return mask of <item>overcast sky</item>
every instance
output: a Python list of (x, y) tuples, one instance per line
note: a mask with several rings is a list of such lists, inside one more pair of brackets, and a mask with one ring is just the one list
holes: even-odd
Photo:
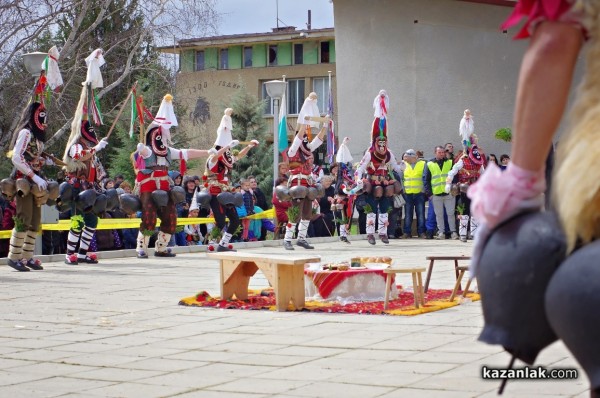
[(296, 26), (298, 30), (305, 29), (308, 20), (307, 11), (312, 10), (312, 29), (334, 27), (333, 18), (333, 4), (328, 0), (218, 0), (215, 7), (222, 17), (218, 34), (224, 35), (233, 34), (255, 33), (270, 32), (272, 28), (277, 27), (277, 2), (279, 6), (279, 26)]

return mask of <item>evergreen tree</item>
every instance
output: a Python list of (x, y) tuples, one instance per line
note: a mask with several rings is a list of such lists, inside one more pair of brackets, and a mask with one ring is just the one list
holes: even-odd
[(245, 157), (235, 163), (232, 173), (232, 180), (237, 181), (251, 175), (255, 176), (259, 183), (259, 187), (269, 199), (271, 197), (273, 185), (273, 159), (272, 146), (267, 144), (266, 140), (267, 136), (267, 124), (264, 118), (264, 111), (265, 103), (247, 91), (245, 85), (241, 87), (232, 98), (230, 107), (234, 109), (232, 117), (233, 125), (233, 137), (242, 142), (247, 142), (254, 139), (258, 140), (260, 144), (249, 151)]

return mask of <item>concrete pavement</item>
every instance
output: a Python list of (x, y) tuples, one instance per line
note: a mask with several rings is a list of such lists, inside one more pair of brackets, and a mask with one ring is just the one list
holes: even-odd
[[(506, 368), (510, 357), (497, 347), (476, 342), (483, 323), (480, 302), (474, 302), (435, 312), (412, 317), (202, 309), (177, 305), (180, 299), (204, 290), (215, 296), (219, 294), (218, 264), (201, 253), (182, 252), (174, 259), (120, 257), (101, 260), (99, 265), (68, 266), (57, 256), (57, 262), (45, 262), (45, 271), (18, 273), (6, 266), (0, 267), (0, 397), (257, 397), (495, 397), (500, 381), (481, 380), (481, 365)], [(380, 243), (374, 248), (364, 240), (354, 240), (351, 245), (331, 240), (318, 241), (315, 252), (326, 261), (348, 260), (353, 256), (382, 255), (393, 257), (398, 266), (427, 266), (424, 256), (470, 254), (471, 242), (393, 239), (387, 247)], [(509, 380), (504, 395), (510, 397), (588, 397), (588, 381), (562, 343), (555, 343), (540, 354), (538, 364), (547, 367), (573, 367), (580, 370), (579, 379), (566, 381)], [(452, 262), (435, 264), (431, 288), (452, 288), (454, 276)], [(279, 245), (242, 249), (264, 254), (287, 253)], [(269, 285), (259, 272), (251, 281), (251, 288)], [(410, 286), (409, 276), (399, 275), (398, 283)]]

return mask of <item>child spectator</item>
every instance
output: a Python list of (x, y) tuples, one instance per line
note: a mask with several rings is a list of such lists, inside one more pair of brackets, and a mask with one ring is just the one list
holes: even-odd
[[(254, 214), (254, 202), (249, 180), (247, 179), (241, 179), (241, 192), (243, 196), (243, 201), (246, 212), (246, 216)], [(250, 220), (244, 218), (242, 221), (243, 232), (242, 230), (242, 239), (247, 242), (248, 239), (248, 235), (250, 223)]]
[[(190, 224), (184, 226), (184, 231), (186, 235), (187, 245), (201, 245), (204, 238), (200, 229), (200, 224)], [(197, 218), (199, 215), (199, 208), (195, 195), (190, 205), (188, 212), (188, 218)]]
[(132, 188), (131, 184), (127, 181), (123, 181), (119, 186), (119, 188), (123, 189), (124, 193), (131, 194), (132, 192)]
[[(139, 230), (138, 228), (126, 228), (121, 230), (123, 238), (123, 244), (125, 249), (135, 249), (137, 242), (137, 237)], [(138, 218), (137, 214), (134, 213), (130, 215), (126, 215), (127, 218)]]
[[(285, 225), (288, 221), (287, 211), (292, 205), (291, 201), (281, 201), (277, 198), (275, 190), (273, 190), (272, 201), (275, 212), (277, 227), (279, 233), (276, 233), (274, 239), (280, 239), (279, 235), (283, 231), (285, 231)], [(288, 179), (280, 177), (276, 181), (275, 185), (287, 188), (287, 183)]]

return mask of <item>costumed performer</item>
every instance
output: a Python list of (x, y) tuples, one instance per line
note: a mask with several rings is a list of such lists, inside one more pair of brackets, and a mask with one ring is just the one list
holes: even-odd
[[(71, 226), (67, 238), (67, 249), (65, 263), (74, 265), (80, 262), (93, 264), (98, 263), (96, 253), (87, 253), (98, 223), (98, 216), (94, 210), (94, 204), (104, 202), (97, 195), (102, 192), (101, 182), (107, 176), (96, 154), (107, 146), (108, 142), (106, 137), (99, 141), (97, 137), (93, 123), (101, 124), (101, 119), (95, 96), (95, 89), (103, 87), (103, 83), (100, 68), (105, 62), (101, 49), (96, 49), (86, 59), (88, 70), (71, 126), (71, 133), (68, 140), (63, 157), (67, 179), (61, 184), (60, 210), (71, 209)], [(116, 199), (116, 190), (112, 194)]]
[(462, 213), (459, 217), (459, 236), (461, 241), (465, 242), (469, 239), (474, 239), (476, 235), (478, 225), (477, 218), (470, 213), (471, 201), (467, 194), (469, 188), (472, 184), (476, 183), (485, 169), (485, 154), (481, 152), (478, 146), (478, 137), (474, 134), (472, 134), (466, 147), (466, 151), (459, 161), (456, 162), (454, 168), (460, 162), (461, 166), (458, 172), (458, 187), (459, 195), (457, 208), (462, 208)]
[(353, 158), (348, 147), (349, 137), (345, 137), (342, 142), (336, 155), (336, 161), (338, 166), (335, 185), (335, 190), (334, 203), (332, 207), (335, 207), (334, 214), (341, 213), (342, 217), (339, 226), (339, 231), (340, 241), (350, 244), (350, 242), (347, 238), (354, 209), (354, 201), (356, 196), (356, 192), (350, 192), (348, 188), (354, 184), (352, 165)]
[(56, 47), (52, 47), (40, 68), (42, 73), (36, 82), (31, 99), (23, 113), (17, 129), (13, 135), (12, 156), (9, 152), (14, 168), (9, 178), (2, 180), (2, 191), (10, 199), (15, 196), (16, 208), (15, 223), (9, 243), (8, 265), (20, 272), (25, 272), (31, 270), (43, 270), (40, 260), (33, 257), (35, 240), (41, 226), (41, 207), (49, 199), (58, 199), (58, 184), (54, 181), (48, 182), (42, 173), (42, 167), (46, 165), (54, 165), (53, 159), (44, 152), (44, 145), (46, 141), (47, 111), (45, 100), (48, 91), (57, 90), (63, 82), (58, 67), (59, 54)]
[(141, 143), (137, 144), (137, 152), (140, 156), (134, 192), (139, 195), (142, 209), (142, 219), (138, 235), (136, 250), (138, 258), (148, 258), (147, 252), (149, 239), (154, 232), (156, 226), (157, 216), (161, 221), (160, 229), (158, 233), (154, 255), (158, 257), (174, 257), (175, 255), (167, 246), (171, 236), (175, 231), (177, 224), (177, 216), (175, 204), (180, 202), (181, 190), (172, 189), (168, 171), (173, 160), (178, 160), (183, 163), (190, 159), (209, 156), (208, 150), (192, 149), (177, 149), (172, 147), (170, 129), (179, 125), (175, 116), (171, 94), (166, 94), (163, 99), (155, 118), (149, 126), (145, 138), (145, 144)]
[[(364, 190), (367, 194), (365, 210), (367, 214), (366, 226), (367, 238), (370, 244), (375, 245), (375, 223), (377, 218), (379, 239), (387, 245), (389, 241), (387, 232), (388, 220), (388, 212), (391, 202), (391, 197), (402, 192), (401, 184), (394, 176), (392, 171), (396, 171), (400, 176), (404, 171), (404, 164), (398, 164), (394, 155), (388, 148), (387, 123), (387, 113), (389, 106), (389, 98), (385, 90), (380, 90), (374, 101), (374, 119), (371, 131), (371, 145), (366, 151), (355, 173), (355, 179), (359, 188), (362, 184)], [(361, 178), (366, 173), (366, 179)]]
[[(292, 200), (292, 207), (299, 209), (299, 223), (297, 239), (297, 245), (306, 249), (315, 249), (306, 240), (308, 229), (312, 215), (312, 206), (314, 200), (323, 196), (324, 192), (323, 187), (316, 182), (316, 178), (313, 173), (314, 159), (313, 153), (323, 142), (329, 117), (321, 118), (318, 114), (318, 107), (315, 112), (317, 98), (315, 93), (311, 93), (304, 103), (301, 113), (303, 124), (299, 124), (296, 135), (288, 151), (290, 174), (288, 181), (287, 188), (280, 186), (276, 187), (276, 192), (278, 199), (283, 201)], [(286, 230), (282, 246), (287, 250), (294, 250), (292, 240), (297, 220), (289, 219), (286, 225)], [(320, 121), (324, 122), (320, 131), (310, 142), (308, 135), (312, 127)], [(316, 116), (308, 116), (316, 112)]]
[[(588, 376), (592, 398), (600, 395), (600, 341), (596, 333), (600, 324), (598, 289), (600, 274), (597, 263), (599, 230), (598, 225), (600, 184), (594, 172), (597, 161), (598, 134), (597, 127), (600, 122), (599, 94), (600, 62), (600, 2), (592, 0), (520, 0), (501, 29), (507, 29), (515, 25), (525, 16), (526, 22), (515, 38), (532, 37), (522, 62), (518, 83), (513, 126), (512, 160), (502, 174), (492, 162), (478, 181), (470, 187), (468, 194), (472, 201), (472, 214), (479, 218), (480, 224), (471, 263), (473, 273), (481, 281), (489, 277), (490, 284), (479, 284), (485, 313), (485, 297), (507, 297), (528, 291), (528, 302), (540, 303), (536, 308), (530, 308), (528, 313), (516, 314), (524, 305), (519, 299), (506, 318), (509, 326), (515, 319), (527, 319), (526, 329), (520, 323), (517, 330), (507, 333), (496, 328), (487, 337), (504, 337), (503, 341), (479, 339), (506, 347), (513, 356), (533, 351), (528, 363), (533, 361), (539, 350), (559, 337), (575, 357)], [(552, 145), (552, 139), (565, 110), (578, 57), (585, 39), (589, 39), (585, 76), (572, 110), (570, 132), (559, 144), (552, 190), (555, 208), (566, 236), (562, 249), (551, 211), (542, 212), (546, 187), (546, 160)], [(531, 335), (539, 326), (545, 326), (545, 333), (551, 336), (542, 347), (514, 347), (523, 339), (523, 334)], [(503, 273), (513, 277), (518, 290), (502, 292), (502, 296), (496, 295), (498, 275)], [(507, 309), (507, 303), (489, 306), (486, 324)], [(517, 248), (523, 248), (518, 257), (504, 263), (505, 255), (510, 256)], [(531, 233), (519, 240), (517, 235), (522, 229)], [(531, 319), (541, 313), (545, 316), (535, 324)], [(549, 241), (546, 250), (540, 250), (539, 246)], [(558, 264), (552, 264), (553, 259), (560, 259), (566, 255)], [(511, 285), (511, 279), (501, 285)]]
[(474, 135), (474, 121), (470, 109), (466, 109), (460, 122), (459, 127), (459, 134), (461, 138), (461, 141), (463, 149), (463, 153), (466, 153), (468, 148), (470, 144), (470, 138), (473, 133)]
[[(227, 108), (217, 131), (217, 139), (210, 151), (210, 155), (206, 162), (205, 172), (202, 178), (204, 182), (204, 188), (197, 196), (197, 201), (200, 206), (211, 209), (214, 217), (216, 226), (221, 231), (221, 237), (217, 246), (210, 245), (208, 250), (217, 252), (236, 251), (229, 242), (240, 225), (240, 220), (235, 208), (243, 204), (242, 193), (234, 193), (234, 187), (230, 183), (229, 177), (235, 163), (246, 155), (251, 149), (259, 144), (258, 140), (253, 140), (236, 155), (232, 155), (232, 149), (240, 143), (232, 138), (231, 131), (232, 127), (231, 120), (232, 108)], [(230, 220), (227, 223), (226, 217)]]

